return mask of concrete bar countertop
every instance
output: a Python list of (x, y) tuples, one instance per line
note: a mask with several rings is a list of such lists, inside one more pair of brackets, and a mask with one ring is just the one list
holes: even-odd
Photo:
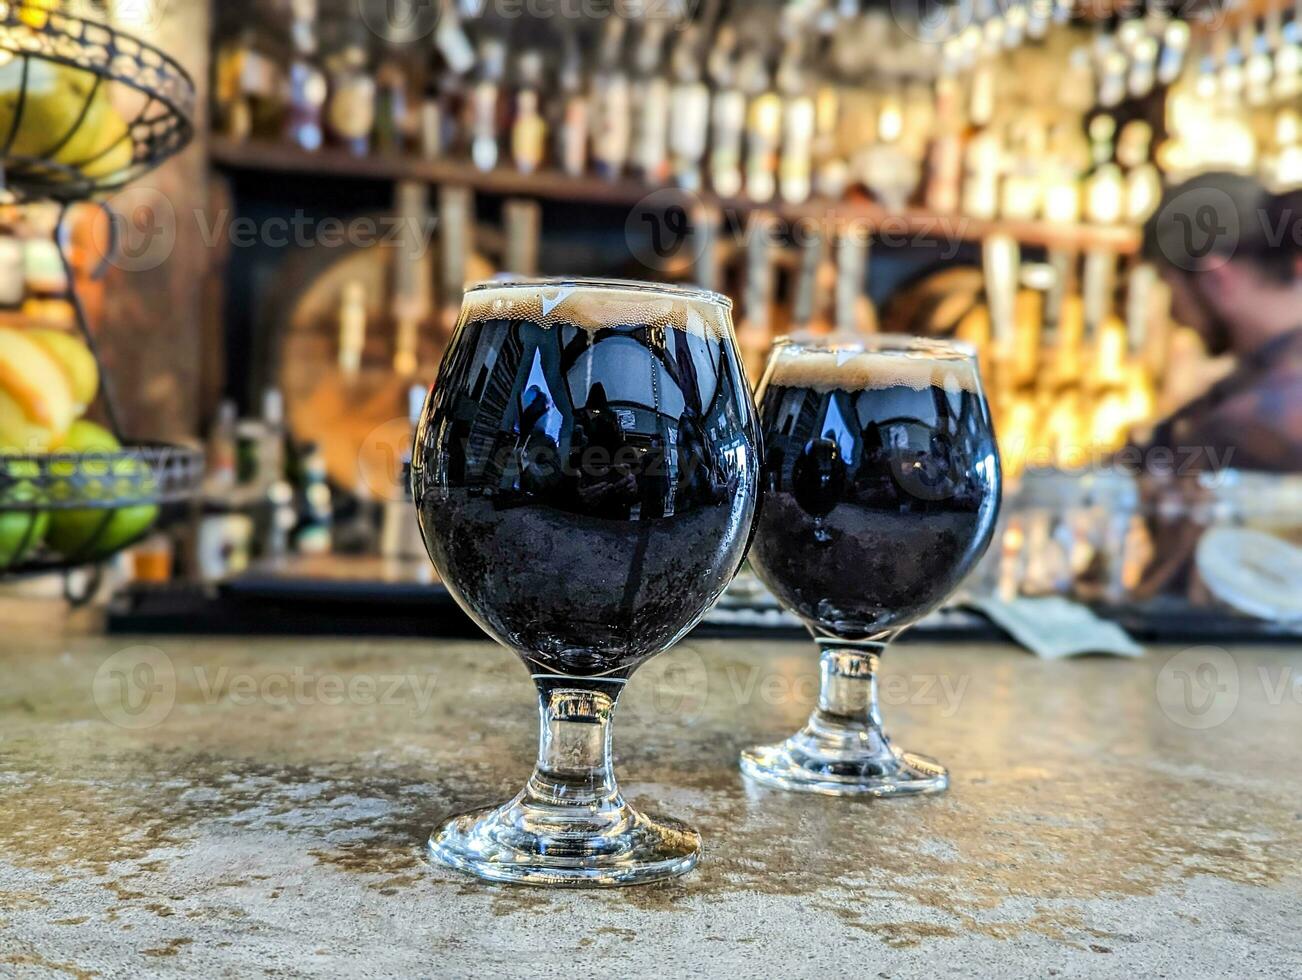
[(747, 786), (735, 768), (739, 748), (798, 727), (813, 701), (816, 657), (809, 643), (688, 640), (635, 675), (616, 718), (616, 747), (623, 788), (636, 805), (689, 820), (705, 835), (705, 856), (694, 873), (667, 884), (604, 891), (554, 891), (484, 884), (427, 864), (421, 847), (444, 814), (511, 796), (527, 776), (535, 750), (536, 710), (526, 671), (513, 656), (485, 642), (283, 639), (123, 638), (78, 634), (9, 618), (0, 646), (0, 976), (233, 976), (680, 975), (974, 976), (1302, 976), (1302, 647), (1154, 649), (1141, 658), (1040, 661), (1010, 646), (901, 645), (884, 658), (883, 709), (898, 743), (939, 757), (954, 776), (947, 796), (872, 802), (796, 795)]

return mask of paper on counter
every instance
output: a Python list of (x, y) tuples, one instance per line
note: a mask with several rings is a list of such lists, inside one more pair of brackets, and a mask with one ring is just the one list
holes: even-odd
[(1026, 598), (1005, 601), (989, 597), (966, 597), (962, 603), (982, 613), (1024, 647), (1043, 659), (1056, 659), (1089, 653), (1136, 657), (1144, 651), (1118, 624), (1097, 617), (1089, 608), (1060, 597)]

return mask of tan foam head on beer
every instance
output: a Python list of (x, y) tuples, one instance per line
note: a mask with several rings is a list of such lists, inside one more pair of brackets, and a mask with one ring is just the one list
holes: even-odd
[(560, 325), (570, 325), (589, 331), (615, 326), (643, 325), (675, 328), (713, 338), (726, 337), (730, 330), (730, 306), (725, 300), (703, 291), (629, 283), (556, 283), (543, 281), (494, 283), (468, 290), (464, 297), (461, 316), (466, 323), (498, 319), (527, 320), (545, 328)]
[(932, 386), (951, 391), (964, 390), (975, 394), (979, 389), (975, 360), (955, 349), (948, 353), (843, 349), (839, 350), (811, 350), (792, 347), (780, 349), (775, 356), (768, 379), (769, 385), (825, 391), (842, 390), (851, 392), (894, 387), (906, 387), (922, 391)]

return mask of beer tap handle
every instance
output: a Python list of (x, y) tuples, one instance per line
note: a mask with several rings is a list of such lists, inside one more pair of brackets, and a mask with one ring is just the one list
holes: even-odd
[(693, 278), (701, 288), (716, 291), (720, 290), (721, 269), (719, 231), (722, 216), (718, 207), (700, 202), (691, 211), (691, 233), (695, 240), (693, 244)]
[(818, 276), (823, 258), (824, 242), (821, 233), (815, 228), (805, 232), (806, 237), (800, 244), (800, 260), (792, 310), (792, 329), (804, 331), (811, 329), (816, 313), (816, 305), (818, 289)]
[(429, 227), (428, 186), (422, 182), (404, 181), (396, 184), (395, 193), (398, 215), (401, 222), (401, 246), (395, 256), (393, 306), (396, 323), (394, 370), (402, 376), (413, 376), (418, 370), (420, 324), (429, 317), (430, 294), (425, 255), (425, 229)]
[(737, 336), (742, 355), (753, 383), (761, 377), (765, 359), (772, 342), (770, 311), (773, 291), (774, 234), (777, 222), (773, 215), (760, 209), (751, 213), (747, 228), (746, 255), (746, 272), (742, 306), (742, 321)]
[(1132, 355), (1140, 354), (1146, 347), (1152, 308), (1152, 300), (1158, 277), (1155, 267), (1149, 263), (1139, 262), (1134, 265), (1127, 278), (1126, 321), (1129, 350)]
[(1076, 257), (1076, 253), (1063, 249), (1050, 249), (1047, 256), (1052, 273), (1046, 295), (1044, 309), (1044, 339), (1047, 345), (1055, 345), (1061, 336), (1061, 326), (1066, 299), (1074, 287)]
[(472, 190), (463, 186), (443, 185), (439, 191), (440, 282), (440, 304), (439, 327), (440, 337), (445, 343), (450, 337), (458, 315), (466, 276), (466, 259), (474, 247), (474, 200)]
[(1115, 288), (1116, 258), (1114, 253), (1103, 250), (1093, 250), (1086, 253), (1083, 278), (1084, 325), (1087, 338), (1096, 338), (1100, 327), (1111, 310)]
[(538, 258), (541, 229), (541, 207), (536, 201), (525, 199), (509, 199), (504, 206), (504, 224), (506, 237), (504, 271), (530, 278), (538, 276)]
[(835, 300), (836, 333), (846, 339), (876, 332), (876, 317), (865, 291), (869, 260), (869, 231), (864, 224), (852, 224), (841, 229), (837, 251), (837, 272)]
[(1013, 342), (1015, 327), (1015, 306), (1020, 274), (1020, 248), (1016, 239), (1008, 235), (998, 234), (987, 237), (982, 245), (983, 266), (987, 303), (990, 310), (994, 341), (997, 347), (1008, 352)]

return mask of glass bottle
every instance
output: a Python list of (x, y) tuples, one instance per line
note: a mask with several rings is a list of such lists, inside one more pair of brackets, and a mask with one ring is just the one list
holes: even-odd
[(1278, 187), (1293, 187), (1302, 185), (1302, 115), (1294, 108), (1282, 108), (1276, 113), (1274, 124), (1275, 155), (1271, 177)]
[(1135, 225), (1140, 225), (1153, 213), (1159, 202), (1162, 189), (1161, 177), (1156, 167), (1150, 160), (1152, 130), (1148, 123), (1140, 119), (1132, 119), (1123, 126), (1118, 139), (1117, 158), (1124, 171), (1124, 212), (1126, 220)]
[(671, 66), (675, 80), (670, 95), (670, 115), (669, 144), (672, 173), (679, 186), (692, 190), (700, 189), (702, 161), (706, 152), (710, 118), (710, 91), (701, 80), (700, 47), (697, 31), (691, 26), (683, 30), (674, 47)]
[(325, 456), (318, 443), (308, 443), (299, 455), (297, 468), (297, 523), (293, 531), (294, 550), (300, 554), (328, 554), (332, 549), (333, 503), (326, 470)]
[(440, 143), (443, 153), (448, 156), (464, 156), (469, 150), (468, 131), (464, 125), (467, 114), (467, 98), (464, 76), (450, 69), (441, 72), (437, 81), (440, 130)]
[(217, 130), (229, 139), (242, 142), (250, 138), (252, 127), (252, 109), (248, 95), (245, 90), (244, 79), (250, 60), (256, 56), (252, 46), (252, 32), (246, 29), (234, 37), (224, 39), (215, 51), (213, 92), (214, 112)]
[(219, 406), (217, 416), (210, 430), (206, 446), (206, 474), (204, 480), (205, 495), (226, 497), (235, 489), (237, 474), (237, 453), (236, 430), (238, 412), (236, 404), (230, 400), (223, 400)]
[(779, 94), (771, 88), (768, 73), (760, 53), (756, 51), (748, 53), (742, 83), (751, 98), (747, 107), (746, 134), (745, 190), (747, 197), (758, 203), (764, 203), (772, 199), (776, 192), (776, 174), (781, 134), (782, 103)]
[(530, 50), (521, 54), (518, 67), (520, 86), (516, 93), (511, 132), (512, 157), (517, 170), (523, 173), (533, 173), (542, 165), (546, 146), (546, 124), (540, 110), (540, 100), (539, 91), (542, 83), (543, 63), (541, 52)]
[(405, 150), (411, 127), (409, 89), (407, 73), (401, 62), (395, 57), (390, 56), (382, 61), (376, 73), (375, 124), (374, 128), (376, 148), (381, 154), (401, 154)]
[(1161, 51), (1158, 58), (1156, 73), (1157, 81), (1165, 86), (1175, 82), (1183, 70), (1188, 49), (1191, 31), (1188, 22), (1173, 18), (1164, 28)]
[(1128, 344), (1125, 367), (1126, 407), (1127, 428), (1149, 421), (1156, 412), (1156, 388), (1148, 367), (1146, 355), (1150, 345), (1149, 334), (1149, 323), (1154, 310), (1153, 295), (1158, 285), (1158, 273), (1151, 263), (1139, 262), (1133, 266), (1127, 278), (1126, 297), (1126, 332)]
[(436, 160), (447, 152), (443, 142), (444, 129), (437, 76), (431, 72), (422, 98), (419, 113), (419, 148), (421, 156), (427, 160)]
[(801, 67), (802, 49), (798, 40), (791, 40), (788, 44), (778, 71), (778, 87), (782, 95), (782, 132), (778, 168), (780, 197), (788, 203), (803, 203), (812, 191), (813, 148), (816, 121), (814, 100), (809, 87), (807, 77)]
[(555, 155), (563, 172), (570, 176), (580, 176), (587, 170), (590, 121), (590, 101), (584, 87), (582, 55), (573, 38), (569, 35), (565, 58), (559, 71), (559, 82), (561, 107), (557, 124), (554, 128)]
[(293, 55), (288, 69), (289, 91), (286, 127), (288, 140), (299, 148), (313, 152), (321, 148), (323, 136), (322, 127), (323, 108), (327, 94), (327, 83), (324, 75), (315, 63), (317, 48), (315, 21), (317, 12), (315, 0), (294, 0), (292, 9), (294, 18), (291, 28)]
[(360, 43), (351, 42), (340, 51), (329, 62), (329, 96), (325, 114), (328, 131), (332, 142), (359, 156), (369, 153), (376, 112), (376, 82), (367, 69), (367, 52)]
[(956, 214), (959, 210), (963, 168), (961, 94), (956, 78), (944, 75), (937, 79), (935, 88), (936, 108), (936, 129), (928, 154), (924, 197), (926, 205), (933, 212), (944, 215)]
[[(286, 92), (288, 85), (284, 67), (260, 48), (258, 36), (251, 28), (241, 31), (224, 58), (220, 58), (217, 67), (217, 97), (220, 104), (229, 93), (236, 100), (227, 107), (228, 115), (220, 120), (225, 134), (234, 139), (257, 138), (273, 140), (283, 139), (285, 134)], [(228, 85), (233, 91), (227, 93)]]
[(1278, 102), (1297, 97), (1302, 91), (1302, 0), (1295, 0), (1293, 17), (1286, 26), (1281, 28), (1280, 41), (1273, 54), (1273, 68), (1272, 95)]
[(593, 80), (592, 98), (593, 104), (592, 153), (594, 168), (602, 178), (613, 179), (622, 174), (628, 159), (631, 134), (631, 99), (628, 77), (623, 66), (625, 23), (622, 17), (607, 17), (603, 24), (603, 34), (598, 62), (598, 68)]
[(487, 38), (481, 43), (479, 51), (479, 77), (470, 94), (471, 157), (475, 167), (482, 171), (491, 171), (498, 165), (501, 109), (500, 102), (506, 55), (505, 45), (499, 39)]
[(1099, 114), (1090, 121), (1089, 128), (1093, 169), (1086, 179), (1084, 197), (1086, 218), (1091, 222), (1099, 224), (1113, 224), (1121, 220), (1124, 213), (1125, 201), (1124, 178), (1121, 169), (1113, 160), (1113, 140), (1116, 130), (1116, 121), (1111, 115)]
[(1079, 121), (1073, 117), (1057, 121), (1050, 130), (1048, 160), (1046, 164), (1042, 194), (1042, 215), (1048, 221), (1064, 224), (1074, 224), (1080, 221), (1083, 175), (1089, 166), (1089, 146), (1079, 128)]
[(813, 316), (818, 267), (822, 245), (821, 238), (814, 233), (806, 236), (799, 246), (799, 256), (790, 314), (789, 333), (798, 337), (808, 333)]
[(829, 80), (818, 84), (815, 97), (815, 128), (813, 148), (814, 192), (820, 196), (831, 199), (838, 199), (843, 196), (849, 180), (849, 169), (845, 158), (839, 151), (838, 135), (841, 106), (840, 89)]
[[(411, 495), (411, 453), (408, 447), (402, 454), (399, 462), (396, 485), (384, 499), (378, 549), (383, 559), (418, 560), (425, 556), (415, 507)], [(427, 393), (425, 386), (411, 386), (407, 393), (409, 430), (411, 434), (403, 443), (410, 448)]]
[(670, 86), (661, 60), (666, 27), (663, 21), (652, 19), (644, 24), (635, 57), (635, 84), (632, 91), (633, 129), (632, 161), (635, 172), (648, 183), (661, 183), (668, 177), (668, 134), (670, 103)]
[(964, 154), (964, 175), (962, 197), (962, 212), (971, 217), (986, 220), (994, 220), (998, 209), (999, 187), (1003, 156), (1003, 146), (992, 127), (976, 133), (969, 141)]
[(746, 95), (737, 87), (736, 34), (731, 26), (726, 24), (719, 30), (707, 61), (707, 68), (714, 90), (711, 98), (709, 167), (711, 187), (722, 197), (735, 197), (742, 189), (742, 151), (746, 112)]
[(1016, 220), (1032, 220), (1041, 210), (1041, 184), (1040, 173), (1047, 151), (1047, 131), (1036, 116), (1028, 111), (1010, 125), (1009, 157), (1002, 183), (999, 212), (1005, 218)]

